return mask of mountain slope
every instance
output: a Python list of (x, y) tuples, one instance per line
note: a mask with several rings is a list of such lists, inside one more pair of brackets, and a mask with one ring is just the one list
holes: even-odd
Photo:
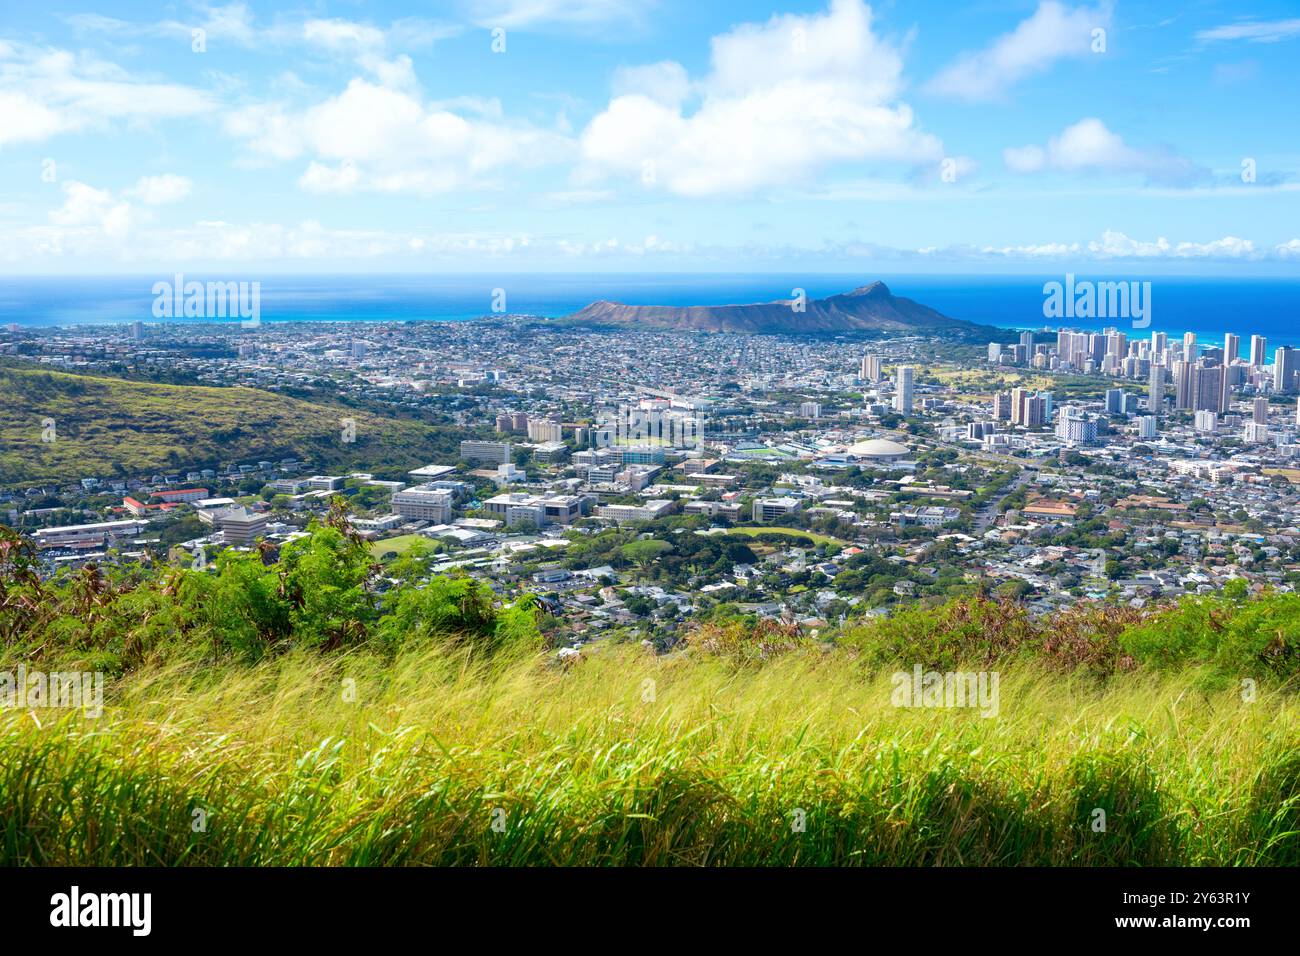
[[(71, 483), (85, 476), (127, 476), (299, 456), (322, 468), (364, 464), (369, 469), (408, 467), (457, 452), (456, 436), (448, 428), (412, 421), (386, 419), (370, 413), (308, 402), (256, 389), (155, 384), (29, 368), (0, 366), (0, 485), (44, 482)], [(343, 443), (340, 417), (356, 419), (356, 442)], [(42, 441), (43, 420), (54, 419), (54, 442)]]
[(792, 299), (765, 303), (711, 306), (640, 306), (604, 301), (595, 302), (563, 320), (571, 324), (604, 327), (797, 334), (804, 333), (829, 333), (859, 330), (892, 331), (975, 331), (983, 328), (976, 324), (954, 319), (910, 299), (894, 296), (883, 282), (877, 281), (848, 292), (821, 299), (806, 300), (803, 311), (797, 311)]

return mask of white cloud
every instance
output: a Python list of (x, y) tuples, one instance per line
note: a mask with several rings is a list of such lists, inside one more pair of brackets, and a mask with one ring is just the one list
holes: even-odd
[(1137, 173), (1145, 175), (1151, 181), (1177, 184), (1194, 182), (1205, 178), (1205, 172), (1185, 158), (1164, 149), (1138, 149), (1128, 146), (1119, 135), (1110, 130), (1098, 118), (1085, 118), (1073, 124), (1049, 140), (1046, 147), (1030, 145), (1005, 149), (1003, 155), (1004, 163), (1009, 170), (1020, 173), (1032, 173), (1050, 169), (1069, 173)]
[(467, 0), (466, 4), (471, 19), (482, 27), (526, 28), (549, 24), (555, 24), (585, 27), (621, 22), (640, 22), (654, 0)]
[(50, 213), (50, 222), (57, 226), (69, 227), (85, 233), (101, 233), (108, 239), (118, 240), (126, 237), (131, 231), (133, 224), (133, 214), (129, 203), (115, 199), (110, 191), (98, 189), (81, 182), (71, 180), (63, 183), (64, 204)]
[(385, 31), (371, 25), (340, 19), (314, 19), (305, 22), (302, 29), (303, 39), (310, 44), (335, 54), (347, 56), (376, 77), (382, 85), (396, 87), (415, 87), (415, 75), (410, 57), (403, 54), (390, 59), (385, 56), (389, 37)]
[(1285, 20), (1265, 21), (1244, 20), (1197, 32), (1196, 38), (1203, 42), (1246, 40), (1250, 42), (1271, 43), (1300, 36), (1300, 17)]
[(42, 141), (54, 135), (107, 125), (114, 121), (134, 123), (198, 115), (213, 109), (214, 102), (207, 93), (184, 85), (140, 80), (113, 64), (73, 54), (64, 50), (0, 44), (0, 118), (0, 147), (9, 143)]
[(1274, 247), (1274, 253), (1277, 257), (1285, 259), (1295, 258), (1300, 259), (1300, 238), (1295, 238)]
[(569, 150), (568, 140), (560, 134), (521, 124), (466, 117), (439, 104), (423, 102), (417, 93), (356, 78), (338, 95), (297, 113), (274, 105), (249, 107), (227, 116), (225, 128), (257, 156), (275, 160), (291, 160), (306, 156), (310, 161), (299, 182), (303, 188), (318, 192), (346, 192), (356, 190), (429, 194), (484, 185), (495, 174), (561, 159)]
[(691, 94), (691, 83), (685, 68), (673, 60), (646, 65), (620, 68), (615, 72), (612, 83), (612, 90), (614, 97), (630, 95), (643, 95), (665, 106), (676, 107)]
[(1186, 241), (1172, 243), (1163, 236), (1151, 241), (1134, 240), (1122, 233), (1108, 230), (1103, 235), (1101, 240), (1088, 243), (1088, 251), (1098, 258), (1202, 258), (1229, 259), (1256, 258), (1257, 254), (1253, 241), (1230, 236), (1204, 243)]
[(963, 55), (933, 78), (926, 86), (928, 92), (968, 100), (987, 100), (997, 98), (1027, 76), (1047, 70), (1058, 60), (1093, 55), (1093, 30), (1109, 30), (1110, 6), (1070, 8), (1054, 0), (1043, 0), (1032, 15), (1018, 24), (1014, 30), (1001, 36), (986, 49)]
[(13, 91), (0, 91), (0, 146), (11, 143), (40, 141), (72, 127), (71, 120), (25, 93)]
[(190, 43), (194, 29), (203, 30), (205, 43), (230, 44), (250, 49), (268, 35), (268, 31), (255, 28), (253, 15), (244, 3), (234, 3), (225, 6), (195, 5), (204, 16), (183, 22), (172, 19), (146, 23), (141, 23), (95, 14), (72, 14), (63, 18), (79, 33), (97, 33), (118, 37), (166, 37)]
[(159, 205), (175, 202), (190, 196), (193, 184), (189, 178), (172, 174), (163, 175), (142, 177), (132, 189), (127, 191), (126, 194), (148, 205)]
[[(641, 91), (617, 94), (580, 137), (584, 164), (577, 178), (589, 181), (611, 173), (637, 177), (646, 185), (691, 197), (746, 192), (765, 186), (788, 186), (833, 163), (882, 161), (915, 164), (936, 162), (943, 156), (940, 140), (917, 129), (910, 107), (896, 101), (903, 62), (895, 49), (872, 34), (870, 9), (860, 0), (833, 0), (826, 14), (775, 16), (765, 24), (747, 24), (712, 39), (711, 72), (693, 85), (677, 64), (657, 64), (638, 73), (623, 72), (616, 78), (624, 90), (630, 79), (641, 84)], [(688, 115), (680, 106), (688, 88), (700, 91), (699, 107)]]

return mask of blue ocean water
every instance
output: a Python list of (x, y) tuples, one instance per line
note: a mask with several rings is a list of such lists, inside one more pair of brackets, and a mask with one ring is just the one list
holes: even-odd
[[(1064, 323), (1043, 318), (1044, 282), (1063, 280), (1061, 275), (1034, 276), (797, 274), (470, 274), (412, 275), (208, 276), (186, 275), (186, 280), (260, 281), (262, 321), (465, 320), (491, 313), (495, 289), (505, 290), (505, 310), (513, 314), (566, 315), (600, 298), (636, 304), (686, 305), (758, 302), (790, 297), (793, 289), (802, 288), (812, 298), (839, 293), (880, 277), (895, 294), (909, 297), (956, 318), (1007, 328), (1034, 328), (1062, 324), (1081, 329), (1119, 328), (1138, 338), (1160, 330), (1178, 336), (1192, 330), (1203, 343), (1221, 343), (1225, 332), (1240, 334), (1245, 348), (1252, 333), (1268, 336), (1270, 348), (1279, 344), (1300, 345), (1300, 279), (1151, 277), (1151, 325), (1135, 330), (1128, 321), (1074, 319)], [(153, 321), (153, 284), (173, 276), (0, 278), (0, 325), (47, 326)], [(1114, 278), (1079, 274), (1078, 280)]]

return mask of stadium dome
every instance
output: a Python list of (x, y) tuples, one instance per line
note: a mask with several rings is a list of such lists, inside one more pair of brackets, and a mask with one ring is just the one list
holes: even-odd
[(892, 461), (906, 457), (909, 453), (909, 449), (900, 443), (886, 439), (870, 439), (853, 445), (847, 449), (847, 453), (855, 458), (866, 459)]

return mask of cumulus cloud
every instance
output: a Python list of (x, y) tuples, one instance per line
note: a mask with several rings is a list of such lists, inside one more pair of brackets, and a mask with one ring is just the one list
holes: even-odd
[(933, 78), (926, 86), (927, 92), (967, 100), (997, 99), (1025, 77), (1048, 70), (1058, 60), (1094, 55), (1094, 30), (1109, 30), (1111, 13), (1108, 3), (1098, 7), (1068, 7), (1054, 0), (1044, 0), (1030, 17), (1020, 22), (1014, 30), (999, 37), (987, 48), (963, 55)]
[[(879, 161), (919, 164), (939, 161), (943, 153), (939, 139), (918, 130), (911, 108), (897, 101), (902, 67), (900, 53), (872, 32), (871, 9), (859, 0), (833, 0), (825, 14), (775, 16), (765, 24), (747, 24), (712, 39), (711, 72), (695, 83), (678, 64), (663, 64), (617, 75), (615, 95), (581, 134), (582, 180), (610, 174), (638, 177), (647, 186), (686, 196), (744, 193), (765, 186), (785, 186), (833, 163)], [(691, 112), (683, 108), (688, 92), (695, 92), (700, 102)]]
[(243, 108), (226, 117), (226, 131), (243, 142), (252, 155), (271, 160), (310, 159), (299, 185), (315, 192), (367, 191), (433, 193), (481, 185), (489, 177), (508, 169), (532, 166), (562, 158), (568, 151), (568, 140), (559, 134), (518, 123), (462, 115), (442, 104), (424, 102), (418, 93), (355, 77), (342, 93), (299, 112), (267, 104)]
[(1205, 179), (1207, 173), (1185, 158), (1165, 149), (1139, 149), (1128, 146), (1119, 135), (1108, 129), (1099, 118), (1085, 118), (1068, 127), (1058, 135), (1051, 138), (1046, 146), (1031, 145), (1009, 148), (1003, 151), (1004, 163), (1009, 170), (1019, 173), (1033, 173), (1050, 170), (1074, 173), (1136, 173), (1144, 175), (1151, 181), (1169, 184), (1187, 184)]
[(50, 222), (56, 226), (68, 227), (86, 234), (98, 233), (109, 239), (118, 240), (128, 236), (133, 226), (133, 214), (129, 203), (115, 198), (109, 190), (97, 189), (79, 181), (68, 181), (63, 183), (64, 203), (50, 214)]

